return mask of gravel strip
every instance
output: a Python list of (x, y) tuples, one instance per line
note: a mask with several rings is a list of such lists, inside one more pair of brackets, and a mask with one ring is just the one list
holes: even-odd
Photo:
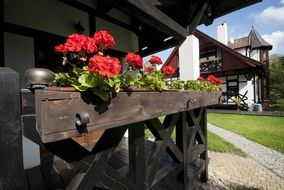
[(269, 148), (265, 147), (264, 146), (251, 141), (241, 136), (224, 129), (220, 128), (208, 123), (208, 130), (218, 135), (226, 140), (247, 154), (253, 159), (260, 163), (262, 165), (278, 175), (282, 178), (284, 179), (284, 154), (278, 152)]

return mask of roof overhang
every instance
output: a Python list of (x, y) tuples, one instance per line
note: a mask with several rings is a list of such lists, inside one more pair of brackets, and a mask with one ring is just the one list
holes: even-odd
[[(260, 2), (261, 0), (192, 0), (185, 1), (183, 0), (98, 0), (100, 6), (98, 8), (107, 6), (114, 7), (131, 16), (132, 20), (131, 25), (138, 35), (140, 40), (140, 53), (145, 55), (173, 46), (184, 39), (190, 34), (192, 34), (197, 26), (201, 24), (210, 25), (214, 19), (247, 6)], [(164, 40), (170, 37), (173, 38), (170, 40)], [(142, 50), (143, 47), (147, 47), (148, 49)]]

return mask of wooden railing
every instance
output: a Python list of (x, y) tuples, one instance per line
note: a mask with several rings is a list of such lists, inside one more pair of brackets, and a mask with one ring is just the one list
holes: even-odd
[(217, 60), (219, 61), (209, 62), (200, 62), (200, 71), (201, 75), (203, 73), (208, 73), (222, 71), (223, 69), (223, 64), (222, 60)]
[[(230, 91), (226, 91), (228, 92), (222, 92), (222, 94), (220, 98), (220, 103), (225, 104), (229, 104), (234, 105), (241, 110), (248, 110), (248, 105), (246, 101), (247, 99), (248, 101), (247, 93), (249, 92), (247, 91), (243, 94), (237, 93)], [(240, 101), (239, 102), (239, 105), (236, 105), (236, 100)]]

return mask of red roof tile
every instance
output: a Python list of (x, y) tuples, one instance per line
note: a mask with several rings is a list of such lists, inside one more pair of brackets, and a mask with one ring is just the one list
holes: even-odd
[(232, 44), (229, 40), (228, 44), (228, 48), (229, 47), (232, 49), (237, 49), (245, 47), (248, 47), (249, 45), (249, 39), (247, 35), (246, 37), (238, 38), (240, 39), (235, 39), (233, 43)]

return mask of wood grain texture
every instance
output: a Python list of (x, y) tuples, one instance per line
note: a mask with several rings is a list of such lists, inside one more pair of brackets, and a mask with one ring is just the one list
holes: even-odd
[(36, 116), (37, 128), (44, 143), (60, 140), (76, 136), (80, 136), (75, 124), (75, 115), (79, 112), (87, 112), (90, 116), (90, 121), (87, 125), (86, 132), (92, 132), (125, 125), (142, 121), (164, 115), (180, 112), (210, 105), (217, 104), (220, 93), (207, 92), (189, 91), (180, 92), (176, 91), (154, 92), (120, 92), (107, 103), (100, 101), (98, 98), (89, 96), (78, 92), (66, 91), (44, 90), (38, 90), (35, 92), (36, 98)]
[(10, 68), (0, 67), (0, 154), (1, 152), (0, 161), (0, 189), (24, 189), (26, 185), (26, 180), (23, 165), (22, 133), (21, 118), (21, 110), (19, 82), (19, 74)]

